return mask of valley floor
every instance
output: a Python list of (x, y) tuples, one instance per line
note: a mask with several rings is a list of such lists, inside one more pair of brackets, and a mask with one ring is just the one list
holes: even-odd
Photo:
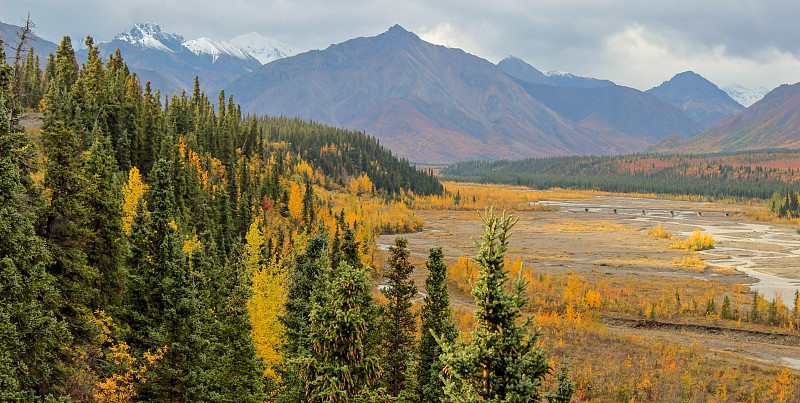
[[(739, 206), (682, 201), (610, 196), (595, 196), (571, 200), (542, 200), (535, 203), (557, 207), (556, 211), (513, 211), (520, 219), (512, 234), (508, 255), (512, 272), (520, 266), (532, 281), (530, 311), (536, 324), (544, 328), (542, 342), (556, 362), (569, 362), (579, 386), (578, 398), (597, 400), (668, 400), (687, 397), (689, 401), (712, 401), (743, 400), (755, 393), (763, 397), (784, 388), (800, 399), (800, 333), (791, 326), (776, 327), (747, 321), (753, 295), (749, 284), (762, 295), (761, 310), (781, 291), (786, 314), (791, 314), (794, 292), (800, 285), (800, 268), (796, 263), (796, 251), (800, 249), (800, 237), (789, 224), (763, 224), (748, 220)], [(451, 210), (418, 210), (425, 223), (423, 231), (405, 235), (416, 267), (414, 277), (419, 289), (424, 290), (424, 262), (431, 247), (442, 246), (451, 268), (450, 290), (455, 316), (468, 316), (474, 305), (467, 282), (462, 279), (467, 259), (476, 253), (470, 238), (481, 235), (481, 221), (475, 211)], [(646, 231), (658, 224), (682, 239), (698, 228), (714, 237), (715, 248), (701, 253), (671, 248), (671, 240), (647, 237)], [(724, 295), (730, 298), (738, 320), (722, 319), (720, 309)], [(382, 235), (376, 241), (382, 251), (394, 242), (394, 235)], [(471, 329), (472, 321), (462, 318), (456, 320), (463, 333)]]

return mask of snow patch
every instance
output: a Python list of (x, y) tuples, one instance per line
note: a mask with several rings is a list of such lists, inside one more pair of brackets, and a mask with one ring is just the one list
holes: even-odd
[(197, 39), (186, 41), (182, 45), (198, 56), (208, 55), (212, 56), (212, 61), (216, 61), (221, 55), (228, 55), (236, 58), (247, 59), (251, 56), (242, 50), (223, 41), (217, 41), (203, 37)]
[(297, 52), (293, 47), (255, 32), (252, 32), (247, 34), (241, 35), (230, 40), (230, 45), (239, 49), (247, 53), (256, 59), (262, 64), (266, 64), (274, 60), (295, 55)]
[(732, 98), (744, 106), (747, 107), (762, 99), (771, 89), (764, 87), (756, 87), (744, 85), (733, 85), (721, 89), (725, 92)]

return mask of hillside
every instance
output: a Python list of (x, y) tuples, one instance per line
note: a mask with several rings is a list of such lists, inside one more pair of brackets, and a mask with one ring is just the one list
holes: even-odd
[(583, 154), (613, 154), (636, 151), (646, 146), (646, 142), (621, 131), (574, 122), (550, 108), (529, 94), (521, 84), (487, 61), (459, 50), (430, 44), (399, 26), (394, 26), (389, 31), (374, 37), (354, 39), (319, 51), (313, 51), (276, 61), (236, 81), (229, 87), (246, 111), (262, 114), (296, 116), (335, 125), (363, 130), (379, 139), (384, 145), (412, 161), (438, 163), (469, 159), (521, 158), (528, 156)]
[(790, 85), (782, 85), (767, 94), (764, 98), (737, 114), (726, 119), (702, 133), (685, 141), (681, 142), (678, 146), (662, 144), (655, 144), (650, 151), (659, 152), (677, 152), (700, 153), (727, 152), (781, 148), (795, 149), (800, 148), (800, 83)]
[(676, 75), (671, 79), (645, 92), (673, 105), (683, 111), (691, 118), (698, 122), (704, 129), (712, 126), (726, 118), (740, 112), (744, 107), (734, 100), (725, 92), (703, 77), (691, 71), (687, 71)]

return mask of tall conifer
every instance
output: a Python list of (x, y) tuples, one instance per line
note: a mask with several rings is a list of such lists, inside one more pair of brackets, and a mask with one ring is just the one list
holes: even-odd
[(513, 292), (507, 292), (508, 271), (504, 269), (504, 258), (511, 229), (518, 220), (512, 215), (497, 217), (490, 208), (482, 216), (484, 233), (479, 242), (475, 241), (480, 253), (474, 258), (481, 270), (472, 291), (476, 304), (475, 316), (477, 324), (468, 344), (462, 341), (451, 344), (444, 344), (442, 360), (447, 374), (444, 390), (447, 400), (461, 402), (481, 400), (503, 402), (534, 402), (542, 399), (538, 391), (544, 377), (551, 369), (545, 352), (536, 346), (537, 335), (527, 331), (530, 319), (517, 323), (527, 299), (523, 294), (527, 283), (521, 276), (513, 283)]
[(451, 310), (446, 280), (447, 265), (444, 265), (442, 247), (431, 249), (426, 264), (429, 274), (425, 282), (426, 295), (422, 309), (421, 337), (418, 350), (418, 362), (416, 370), (416, 389), (417, 397), (420, 402), (440, 402), (444, 395), (442, 376), (443, 364), (440, 358), (442, 351), (440, 344), (452, 344), (457, 335), (457, 330), (450, 316)]
[(411, 301), (417, 294), (417, 288), (409, 277), (415, 268), (409, 261), (410, 252), (407, 248), (407, 242), (405, 238), (398, 237), (395, 241), (395, 246), (390, 247), (389, 269), (385, 276), (388, 281), (382, 292), (389, 301), (383, 311), (386, 329), (383, 342), (385, 352), (384, 359), (385, 381), (389, 394), (396, 397), (405, 390), (407, 381), (406, 377), (409, 364), (413, 355), (416, 326), (415, 315), (411, 310), (412, 305)]

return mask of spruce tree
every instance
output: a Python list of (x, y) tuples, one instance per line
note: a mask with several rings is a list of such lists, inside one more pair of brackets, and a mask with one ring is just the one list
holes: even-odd
[(343, 260), (329, 282), (323, 282), (315, 291), (315, 302), (310, 314), (310, 348), (301, 352), (294, 364), (299, 367), (299, 378), (305, 386), (305, 396), (303, 400), (309, 402), (376, 402), (385, 401), (385, 390), (381, 385), (382, 371), (381, 367), (378, 335), (375, 330), (378, 320), (378, 311), (372, 301), (369, 279), (363, 270), (351, 266)]
[(42, 235), (46, 239), (52, 258), (48, 270), (57, 278), (57, 286), (62, 297), (61, 313), (69, 322), (71, 332), (80, 338), (86, 338), (85, 318), (96, 308), (90, 302), (98, 297), (98, 291), (95, 287), (99, 277), (98, 270), (88, 264), (85, 248), (89, 240), (93, 238), (92, 229), (88, 226), (87, 192), (87, 180), (81, 175), (82, 165), (79, 157), (80, 149), (78, 140), (72, 131), (66, 129), (59, 120), (43, 131), (47, 161), (45, 166), (44, 183), (51, 195), (42, 226)]
[(98, 291), (91, 306), (106, 310), (119, 303), (124, 285), (125, 273), (123, 261), (124, 253), (124, 234), (122, 224), (121, 197), (116, 177), (117, 165), (107, 138), (99, 136), (92, 147), (84, 168), (87, 182), (87, 223), (93, 233), (86, 246), (87, 264), (95, 269), (98, 275), (92, 287)]
[(528, 299), (523, 295), (527, 282), (520, 277), (513, 283), (513, 292), (507, 291), (508, 271), (504, 269), (504, 258), (511, 229), (517, 220), (513, 215), (497, 217), (490, 208), (482, 216), (484, 233), (479, 242), (474, 240), (480, 252), (474, 259), (481, 269), (472, 291), (476, 304), (475, 316), (477, 323), (468, 343), (462, 341), (443, 345), (442, 361), (445, 365), (445, 396), (451, 401), (533, 402), (541, 400), (538, 389), (550, 369), (546, 353), (536, 346), (537, 334), (532, 334), (527, 330), (531, 319), (516, 322), (522, 316), (521, 311)]
[(289, 274), (289, 283), (286, 289), (286, 299), (284, 313), (280, 320), (284, 327), (284, 342), (281, 350), (284, 363), (281, 372), (281, 377), (284, 383), (284, 389), (280, 400), (284, 402), (294, 402), (302, 400), (305, 392), (305, 384), (300, 380), (299, 373), (300, 368), (296, 359), (303, 353), (311, 349), (309, 337), (311, 332), (310, 321), (310, 316), (313, 305), (312, 295), (326, 269), (328, 262), (327, 246), (328, 242), (327, 234), (323, 232), (317, 234), (309, 239), (304, 251), (296, 255)]
[(451, 310), (446, 280), (447, 267), (443, 261), (443, 254), (441, 246), (430, 250), (429, 257), (426, 266), (430, 273), (425, 282), (426, 295), (422, 309), (421, 337), (418, 350), (418, 362), (416, 370), (416, 391), (418, 402), (440, 402), (444, 396), (444, 384), (441, 377), (443, 368), (443, 364), (440, 358), (442, 351), (440, 344), (452, 344), (457, 335), (457, 330), (450, 316)]
[(153, 401), (198, 400), (207, 393), (213, 382), (209, 369), (209, 351), (213, 344), (207, 332), (209, 310), (205, 305), (196, 280), (190, 273), (187, 260), (182, 251), (175, 218), (174, 192), (172, 187), (170, 162), (162, 159), (155, 164), (151, 176), (150, 190), (147, 196), (147, 205), (150, 213), (144, 231), (139, 230), (138, 225), (134, 225), (133, 236), (143, 236), (145, 240), (134, 240), (134, 251), (141, 260), (132, 264), (127, 316), (133, 332), (130, 344), (139, 346), (138, 355), (165, 347), (163, 358), (146, 375), (147, 381), (139, 385), (138, 393), (141, 399)]
[(35, 218), (31, 212), (35, 206), (29, 205), (30, 168), (33, 164), (28, 152), (32, 146), (16, 120), (16, 111), (12, 108), (10, 83), (11, 69), (6, 63), (0, 40), (0, 241), (0, 332), (0, 401), (45, 401), (57, 394), (55, 388), (64, 374), (64, 346), (70, 345), (71, 339), (66, 326), (54, 312), (59, 298), (54, 279), (46, 270), (48, 252), (43, 241), (35, 233), (33, 225)]
[(236, 253), (237, 257), (222, 267), (220, 286), (217, 290), (222, 302), (216, 309), (219, 329), (218, 339), (215, 344), (215, 356), (213, 364), (214, 378), (213, 389), (219, 401), (234, 402), (256, 402), (264, 400), (262, 387), (263, 383), (263, 370), (261, 361), (256, 357), (255, 345), (252, 336), (252, 325), (248, 311), (247, 303), (253, 292), (251, 275), (243, 261), (242, 253)]
[(409, 261), (410, 252), (407, 248), (407, 242), (405, 238), (398, 237), (395, 241), (395, 246), (390, 247), (389, 269), (385, 276), (387, 280), (386, 286), (382, 291), (388, 302), (383, 311), (386, 329), (383, 342), (385, 353), (383, 367), (386, 373), (385, 382), (389, 395), (396, 397), (406, 389), (406, 373), (410, 362), (413, 356), (416, 326), (415, 315), (411, 310), (412, 304), (411, 300), (417, 295), (417, 289), (413, 281), (408, 278), (415, 268)]

